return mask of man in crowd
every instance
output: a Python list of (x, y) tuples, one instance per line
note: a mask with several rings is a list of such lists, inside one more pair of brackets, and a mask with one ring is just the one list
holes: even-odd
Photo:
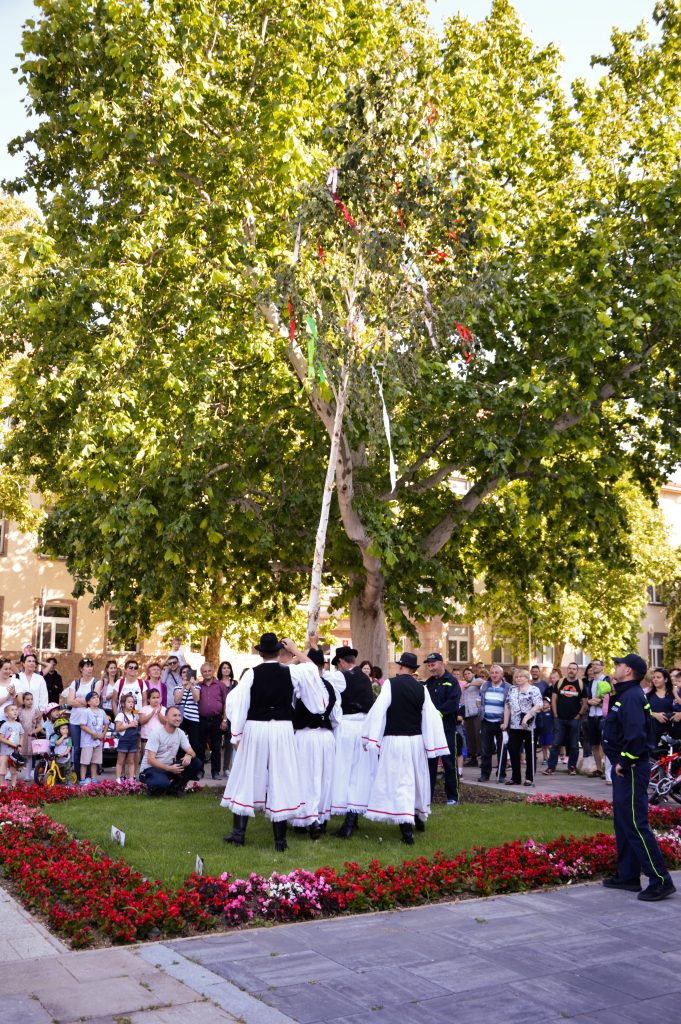
[[(623, 658), (615, 658), (615, 693), (610, 699), (609, 708), (603, 731), (603, 743), (607, 757), (613, 766), (613, 814), (617, 847), (617, 873), (604, 879), (604, 887), (636, 892), (640, 900), (650, 902), (658, 901), (672, 895), (676, 890), (665, 864), (656, 839), (648, 820), (648, 786), (650, 778), (650, 754), (654, 748), (654, 732), (648, 699), (639, 685), (647, 671), (647, 663), (638, 655), (632, 653)], [(641, 870), (649, 879), (649, 886), (641, 892), (640, 878)]]
[(510, 686), (505, 680), (502, 665), (492, 664), (489, 671), (489, 680), (483, 683), (480, 689), (480, 707), (479, 711), (481, 722), (480, 728), (481, 746), (480, 771), (479, 782), (488, 782), (491, 774), (492, 754), (496, 748), (498, 762), (498, 779), (505, 779), (505, 766), (506, 752), (505, 747), (502, 754), (502, 724), (506, 699)]
[(53, 656), (49, 656), (46, 661), (47, 667), (44, 677), (47, 688), (48, 696), (48, 702), (57, 704), (61, 703), (61, 695), (64, 689), (62, 676), (57, 670), (57, 658)]
[(560, 748), (564, 746), (568, 752), (568, 774), (575, 776), (579, 750), (580, 717), (587, 705), (582, 683), (579, 677), (579, 667), (576, 662), (572, 662), (567, 666), (566, 677), (556, 684), (552, 697), (552, 709), (554, 717), (554, 738), (547, 767), (543, 771), (544, 776), (554, 774), (558, 760)]
[(364, 751), (362, 744), (364, 721), (375, 699), (370, 678), (356, 664), (358, 650), (342, 645), (336, 651), (332, 664), (344, 675), (346, 686), (341, 696), (342, 720), (336, 735), (336, 756), (332, 797), (332, 814), (345, 814), (344, 822), (336, 834), (342, 838), (350, 838), (357, 825), (358, 815), (366, 812), (369, 794), (376, 767), (376, 750)]
[(472, 669), (468, 666), (463, 673), (462, 697), (464, 718), (464, 725), (466, 737), (467, 759), (463, 765), (467, 767), (478, 767), (478, 757), (480, 745), (480, 721), (478, 700), (480, 695), (480, 688), (484, 680), (480, 678), (476, 678)]
[(166, 686), (168, 694), (173, 695), (175, 690), (182, 687), (182, 678), (180, 674), (181, 667), (177, 654), (170, 654), (165, 663), (162, 676), (162, 681)]
[[(146, 785), (150, 796), (165, 795), (180, 796), (189, 780), (198, 780), (203, 774), (202, 762), (190, 745), (186, 735), (179, 727), (182, 719), (181, 713), (178, 708), (172, 707), (167, 710), (165, 724), (153, 732), (147, 741), (141, 765), (140, 780)], [(181, 750), (183, 755), (179, 756)]]
[(222, 681), (218, 681), (214, 674), (214, 666), (206, 661), (200, 668), (201, 678), (199, 685), (200, 696), (199, 701), (200, 749), (199, 753), (205, 764), (207, 743), (211, 745), (211, 773), (212, 779), (220, 778), (222, 737), (223, 733), (221, 728), (225, 711), (225, 705), (228, 694), (228, 686)]
[(604, 674), (604, 666), (601, 659), (593, 659), (591, 663), (591, 670), (590, 679), (585, 689), (585, 695), (588, 708), (588, 715), (586, 720), (587, 734), (596, 766), (595, 776), (603, 777), (603, 760), (602, 737), (603, 715), (603, 700), (606, 693), (610, 692), (610, 678)]
[[(456, 731), (461, 695), (461, 688), (457, 679), (445, 668), (441, 653), (433, 652), (426, 657), (425, 663), (429, 676), (425, 684), (434, 706), (441, 717), (449, 753), (441, 755), (444, 773), (445, 792), (448, 806), (456, 806), (459, 801), (459, 780), (457, 764), (457, 740)], [(431, 787), (431, 802), (434, 798), (437, 775), (438, 756), (429, 755), (428, 763)]]
[(148, 703), (148, 685), (145, 679), (138, 678), (139, 663), (136, 656), (130, 656), (125, 663), (123, 677), (116, 683), (112, 692), (112, 710), (114, 719), (119, 712), (123, 697), (130, 692), (135, 697), (135, 709), (139, 713), (144, 705)]

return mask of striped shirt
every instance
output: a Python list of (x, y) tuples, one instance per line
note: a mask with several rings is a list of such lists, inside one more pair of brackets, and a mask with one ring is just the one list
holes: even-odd
[(497, 688), (491, 684), (486, 690), (484, 697), (483, 719), (489, 722), (501, 723), (503, 719), (504, 706), (505, 700), (505, 689), (502, 682)]

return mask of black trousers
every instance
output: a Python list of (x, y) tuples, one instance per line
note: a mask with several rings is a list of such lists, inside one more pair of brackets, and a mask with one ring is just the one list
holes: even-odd
[[(457, 752), (456, 731), (445, 728), (445, 737), (450, 750), (450, 754), (441, 756), (444, 772), (444, 782), (446, 798), (459, 801), (459, 779), (456, 758)], [(430, 776), (431, 802), (433, 801), (436, 783), (438, 758), (428, 758), (428, 764)]]
[(200, 721), (200, 749), (197, 754), (206, 764), (206, 748), (209, 741), (211, 746), (211, 775), (219, 775), (221, 770), (221, 753), (223, 733), (220, 728), (222, 715), (216, 716), (201, 716)]
[[(483, 719), (481, 723), (481, 742), (480, 773), (483, 778), (488, 779), (491, 774), (492, 753), (496, 750), (497, 758), (501, 755), (502, 739), (502, 730), (500, 722), (491, 722)], [(505, 778), (506, 770), (507, 751), (505, 747), (501, 761), (501, 765), (499, 773), (499, 778)]]
[(508, 729), (508, 748), (512, 771), (512, 781), (519, 785), (521, 781), (521, 752), (524, 748), (525, 758), (525, 765), (526, 781), (534, 781), (535, 767), (535, 749), (533, 741), (534, 729)]
[(641, 869), (653, 885), (668, 881), (669, 875), (655, 836), (650, 827), (648, 819), (648, 786), (650, 778), (650, 761), (645, 757), (620, 777), (613, 768), (612, 776), (613, 792), (613, 815), (617, 849), (617, 874), (624, 880), (639, 880)]
[(203, 754), (201, 750), (200, 722), (189, 721), (183, 718), (180, 728), (184, 731), (195, 754), (203, 761)]

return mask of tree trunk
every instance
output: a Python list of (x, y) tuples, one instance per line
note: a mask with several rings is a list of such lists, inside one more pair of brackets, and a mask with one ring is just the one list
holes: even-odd
[(382, 594), (376, 597), (368, 607), (364, 603), (361, 595), (352, 598), (350, 602), (350, 616), (352, 644), (358, 651), (358, 660), (370, 660), (372, 665), (380, 667), (387, 677), (389, 671), (388, 656), (388, 640), (386, 627)]
[(206, 637), (204, 656), (205, 661), (213, 664), (216, 672), (220, 661), (220, 649), (222, 637), (220, 632), (216, 632)]
[(308, 639), (317, 634), (320, 610), (322, 573), (330, 507), (335, 478), (349, 377), (349, 366), (343, 363), (339, 388), (336, 397), (336, 407), (328, 462), (313, 560), (308, 609), (307, 629)]
[(556, 669), (561, 670), (566, 644), (563, 640), (554, 645), (554, 663), (553, 667)]

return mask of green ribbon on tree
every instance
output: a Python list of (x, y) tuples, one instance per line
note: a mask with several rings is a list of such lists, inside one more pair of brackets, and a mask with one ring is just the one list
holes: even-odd
[[(308, 342), (308, 379), (313, 380), (315, 376), (315, 358), (318, 338), (316, 321), (310, 314), (306, 314), (306, 325), (309, 333)], [(324, 384), (326, 379), (322, 365), (318, 363), (318, 375), (320, 383)]]

